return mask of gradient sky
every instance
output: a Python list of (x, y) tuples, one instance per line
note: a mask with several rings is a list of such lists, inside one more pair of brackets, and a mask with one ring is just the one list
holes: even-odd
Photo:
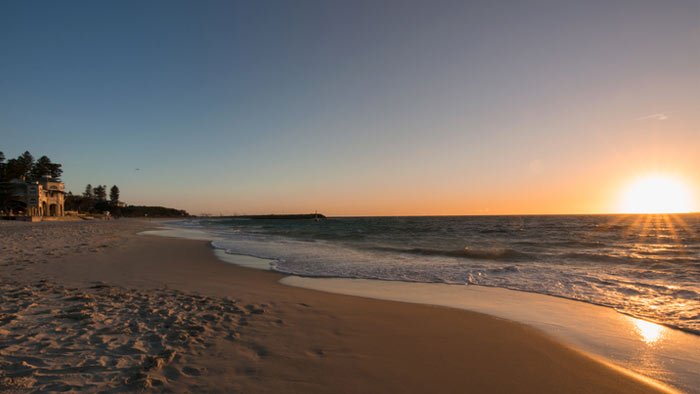
[(696, 207), (700, 205), (700, 1), (355, 1), (165, 1), (4, 1), (0, 3), (0, 150), (10, 157), (29, 149), (36, 157), (45, 154), (64, 165), (64, 180), (71, 191), (81, 193), (85, 184), (117, 184), (128, 203), (167, 205), (198, 213), (322, 212), (333, 215), (581, 213), (614, 211), (617, 197), (626, 183), (639, 174), (656, 171), (678, 174), (693, 188)]

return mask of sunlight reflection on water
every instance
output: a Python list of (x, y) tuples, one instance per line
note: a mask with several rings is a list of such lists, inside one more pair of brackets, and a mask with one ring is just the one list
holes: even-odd
[(666, 330), (668, 330), (664, 326), (654, 323), (630, 317), (634, 325), (637, 332), (640, 336), (642, 340), (646, 343), (650, 345), (655, 344), (659, 341), (663, 339)]

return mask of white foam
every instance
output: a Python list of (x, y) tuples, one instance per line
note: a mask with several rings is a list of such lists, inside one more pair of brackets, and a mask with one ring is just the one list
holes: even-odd
[(212, 235), (204, 231), (200, 230), (193, 229), (177, 228), (162, 227), (157, 230), (149, 230), (138, 233), (141, 235), (154, 235), (166, 237), (178, 238), (182, 238), (196, 240), (212, 241)]
[(237, 254), (233, 254), (221, 249), (214, 249), (214, 253), (219, 259), (229, 263), (241, 266), (255, 269), (266, 270), (271, 270), (271, 266), (274, 260), (265, 259), (252, 256)]
[[(215, 248), (214, 253), (216, 257), (225, 262), (245, 267), (264, 270), (271, 270), (271, 266), (274, 260), (266, 259), (242, 254), (232, 253), (226, 250)], [(165, 237), (190, 239), (195, 240), (211, 241), (212, 243), (220, 239), (209, 232), (193, 229), (163, 227), (157, 230), (151, 230), (140, 232), (141, 235), (153, 235)]]

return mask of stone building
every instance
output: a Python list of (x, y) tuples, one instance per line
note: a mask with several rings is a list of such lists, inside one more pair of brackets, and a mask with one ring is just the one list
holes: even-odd
[(49, 176), (44, 176), (37, 182), (29, 183), (27, 189), (27, 212), (28, 216), (64, 216), (65, 188), (64, 183), (59, 181), (55, 181)]
[(64, 216), (65, 190), (64, 182), (55, 181), (49, 176), (43, 176), (39, 181), (31, 182), (25, 182), (21, 180), (14, 180), (9, 183), (12, 187), (13, 200), (17, 201), (20, 205), (24, 207), (24, 212), (26, 216), (36, 217), (59, 216)]

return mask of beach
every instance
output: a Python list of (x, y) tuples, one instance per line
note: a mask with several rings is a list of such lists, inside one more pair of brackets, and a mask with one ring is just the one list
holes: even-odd
[(476, 392), (568, 393), (635, 392), (658, 392), (663, 389), (592, 358), (531, 327), (500, 318), (463, 310), (326, 293), (280, 284), (283, 274), (241, 267), (217, 259), (208, 241), (165, 238), (138, 233), (160, 227), (157, 221), (119, 220), (102, 222), (40, 223), (0, 223), (1, 304), (0, 319), (0, 391), (58, 391), (71, 390), (130, 392), (142, 389), (181, 392), (291, 392), (295, 393)]

